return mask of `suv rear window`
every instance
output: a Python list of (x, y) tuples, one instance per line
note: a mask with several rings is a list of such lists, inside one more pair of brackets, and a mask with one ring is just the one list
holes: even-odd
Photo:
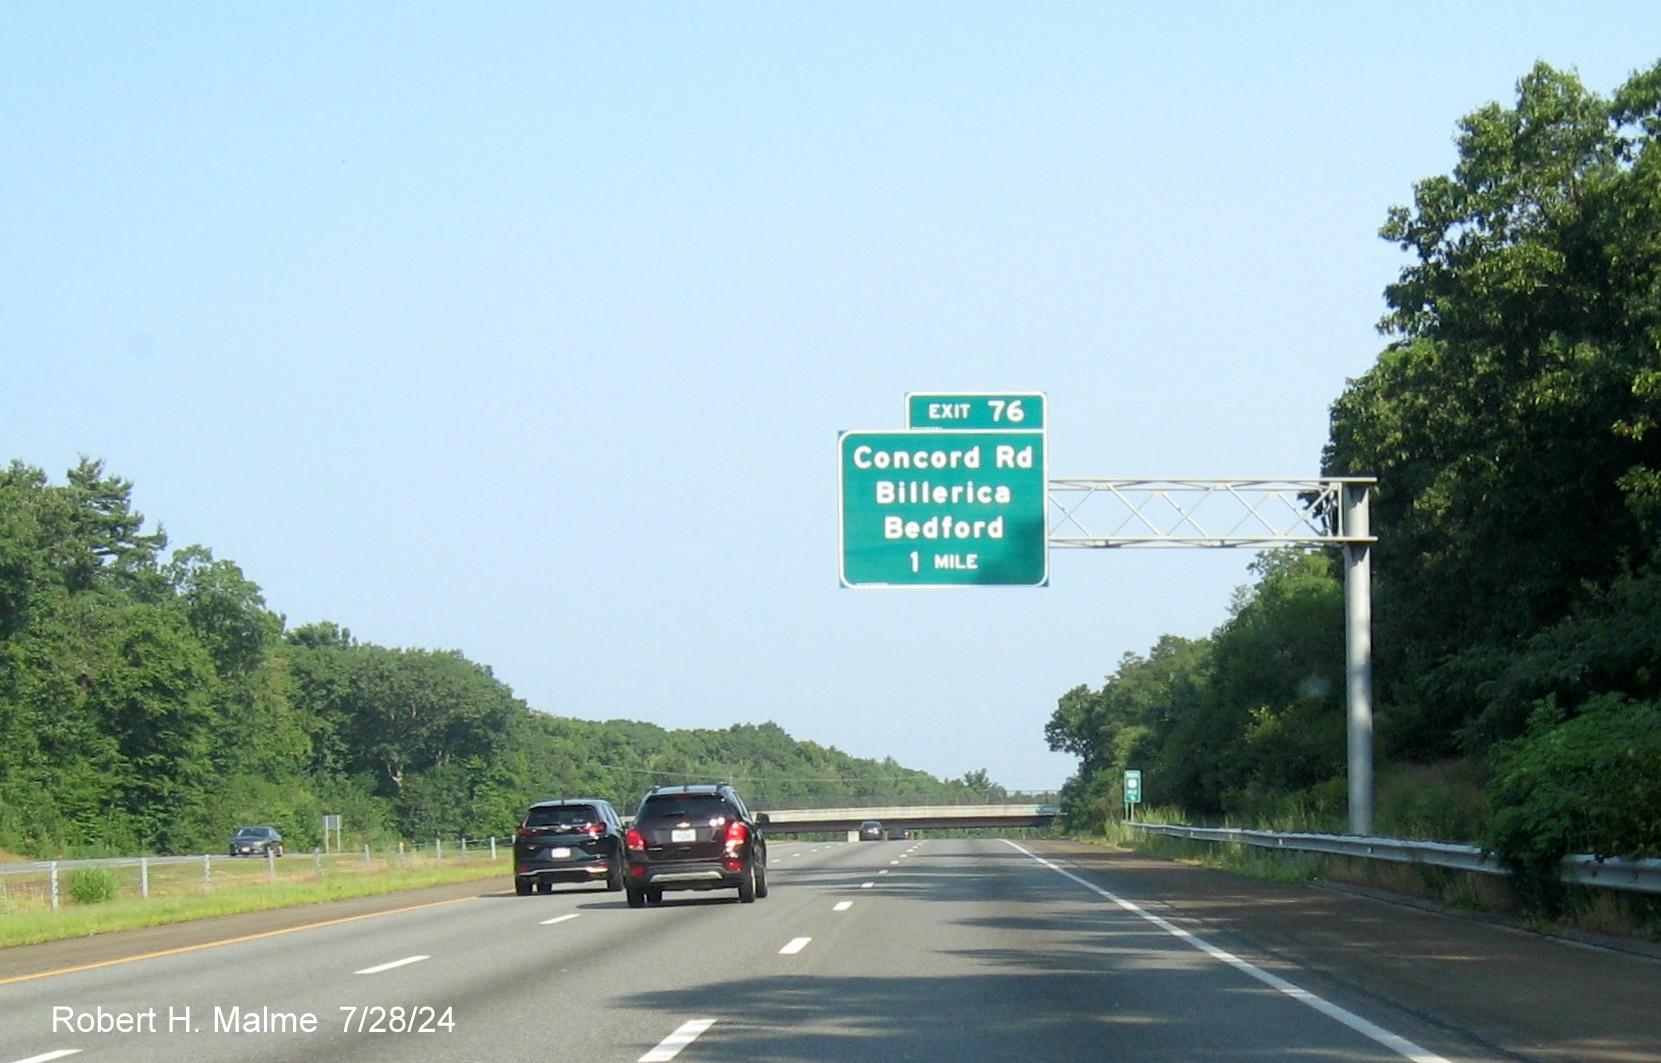
[(728, 818), (733, 814), (723, 799), (716, 794), (684, 794), (680, 795), (659, 795), (646, 799), (640, 811), (640, 818), (669, 818), (680, 820), (706, 822), (719, 818)]
[(563, 805), (561, 806), (537, 806), (529, 808), (523, 826), (533, 828), (566, 827), (580, 827), (603, 819), (592, 805)]

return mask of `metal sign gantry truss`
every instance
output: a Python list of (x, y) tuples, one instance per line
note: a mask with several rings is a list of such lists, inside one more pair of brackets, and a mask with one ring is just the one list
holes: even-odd
[(1367, 488), (1374, 479), (1347, 477), (1318, 479), (1239, 480), (1162, 479), (1050, 479), (1049, 484), (1051, 519), (1047, 538), (1051, 547), (1091, 548), (1167, 546), (1269, 548), (1294, 545), (1344, 544), (1373, 541), (1367, 534), (1345, 524), (1344, 493), (1347, 488)]
[(1315, 479), (1202, 480), (1198, 479), (1051, 479), (1048, 483), (1049, 501), (1048, 546), (1063, 548), (1187, 547), (1267, 549), (1290, 546), (1342, 545), (1345, 556), (1346, 646), (1349, 824), (1352, 835), (1371, 835), (1373, 827), (1373, 752), (1370, 569), (1369, 498), (1375, 477), (1332, 477)]

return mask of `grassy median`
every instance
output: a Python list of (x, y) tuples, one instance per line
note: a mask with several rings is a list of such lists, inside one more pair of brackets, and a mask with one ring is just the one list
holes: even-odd
[[(95, 869), (115, 876), (114, 890), (93, 890), (83, 877), (80, 894), (107, 893), (110, 899), (88, 902), (73, 898), (74, 871), (60, 870), (58, 907), (51, 906), (49, 874), (0, 876), (0, 947), (53, 941), (115, 931), (387, 893), (435, 885), (500, 877), (506, 882), (510, 866), (509, 850), (492, 860), (487, 850), (438, 858), (433, 854), (388, 854), (369, 858), (362, 854), (294, 855), (275, 860), (222, 860), (150, 866), (144, 875), (135, 867)], [(110, 886), (108, 878), (96, 884)]]

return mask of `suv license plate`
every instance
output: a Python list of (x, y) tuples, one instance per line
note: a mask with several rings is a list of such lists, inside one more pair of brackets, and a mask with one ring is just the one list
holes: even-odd
[(565, 859), (571, 857), (571, 850), (567, 847), (556, 847), (549, 850), (549, 857), (553, 859)]
[(674, 843), (690, 843), (696, 841), (696, 831), (693, 829), (675, 829), (671, 831), (671, 841)]

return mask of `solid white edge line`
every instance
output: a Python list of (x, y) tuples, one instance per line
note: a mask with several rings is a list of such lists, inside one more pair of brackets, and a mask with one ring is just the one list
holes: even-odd
[(417, 955), (360, 970), (353, 973), (360, 975), (368, 975), (380, 973), (389, 970), (429, 959), (428, 955)]
[(1005, 843), (1049, 869), (1071, 880), (1215, 959), (1227, 964), (1283, 994), (1333, 1019), (1414, 1063), (1452, 1063), (1446, 1058), (1433, 1053), (1345, 1009), (1209, 943), (1193, 934), (1123, 898), (1076, 875), (1014, 842), (1004, 839)]
[(63, 1049), (42, 1054), (15, 1061), (15, 1063), (44, 1063), (80, 1053), (82, 1049)]
[(716, 1023), (716, 1019), (706, 1019), (692, 1020), (683, 1024), (651, 1050), (638, 1059), (638, 1063), (667, 1063), (672, 1060), (684, 1049)]
[(538, 925), (553, 925), (578, 918), (581, 913), (569, 913), (542, 921)]
[(810, 937), (799, 937), (793, 939), (779, 950), (779, 955), (794, 955), (801, 952), (813, 939)]

